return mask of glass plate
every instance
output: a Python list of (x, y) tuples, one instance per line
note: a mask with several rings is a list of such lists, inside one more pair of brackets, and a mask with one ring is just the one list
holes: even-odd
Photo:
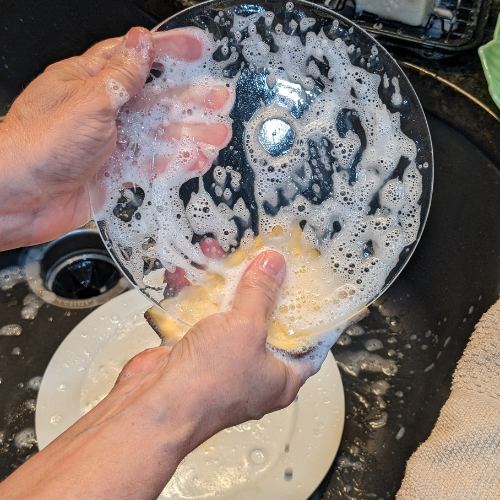
[(150, 77), (139, 95), (120, 110), (117, 149), (90, 185), (95, 220), (112, 256), (132, 283), (178, 323), (188, 326), (210, 314), (230, 309), (238, 280), (252, 258), (265, 249), (281, 250), (287, 260), (287, 274), (282, 292), (269, 321), (271, 343), (285, 349), (306, 351), (311, 338), (327, 332), (337, 332), (390, 285), (409, 259), (422, 232), (429, 209), (433, 182), (432, 146), (425, 116), (409, 81), (394, 60), (372, 37), (339, 14), (307, 2), (248, 2), (216, 0), (184, 10), (158, 26), (154, 31), (166, 31), (164, 40), (174, 40), (174, 53), (157, 54)]

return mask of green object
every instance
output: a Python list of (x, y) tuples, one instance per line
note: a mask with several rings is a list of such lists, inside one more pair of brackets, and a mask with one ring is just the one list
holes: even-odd
[(489, 92), (495, 103), (500, 109), (500, 14), (496, 26), (493, 38), (489, 43), (479, 48), (478, 52), (482, 63), (484, 73), (488, 82)]

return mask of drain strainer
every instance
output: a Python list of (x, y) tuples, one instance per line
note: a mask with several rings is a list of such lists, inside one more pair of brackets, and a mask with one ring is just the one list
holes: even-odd
[(25, 267), (26, 277), (31, 290), (46, 302), (61, 307), (75, 309), (93, 307), (104, 303), (130, 287), (128, 280), (120, 273), (106, 249), (97, 231), (92, 229), (79, 229), (40, 247), (32, 249), (28, 252)]

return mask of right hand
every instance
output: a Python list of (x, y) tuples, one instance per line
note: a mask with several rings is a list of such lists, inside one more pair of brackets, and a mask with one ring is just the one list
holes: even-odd
[(66, 498), (92, 500), (110, 500), (118, 498), (156, 499), (186, 455), (218, 431), (251, 419), (259, 419), (266, 413), (285, 407), (293, 401), (302, 383), (312, 371), (312, 366), (300, 373), (272, 355), (266, 346), (267, 331), (266, 318), (273, 306), (284, 277), (285, 261), (279, 253), (268, 251), (262, 253), (252, 261), (241, 280), (232, 311), (208, 317), (198, 323), (173, 347), (156, 347), (135, 356), (124, 368), (111, 392), (92, 410), (0, 484), (0, 496), (8, 500), (51, 500), (55, 498)]
[(312, 365), (305, 360), (293, 366), (275, 357), (266, 347), (267, 331), (266, 319), (273, 308), (285, 275), (285, 260), (281, 254), (266, 250), (256, 257), (247, 268), (239, 285), (231, 311), (210, 316), (195, 324), (178, 343), (171, 347), (159, 347), (147, 350), (133, 358), (124, 368), (111, 394), (124, 392), (132, 394), (136, 390), (144, 390), (143, 383), (154, 375), (147, 387), (158, 393), (158, 406), (162, 405), (161, 387), (174, 383), (184, 388), (184, 404), (188, 406), (202, 418), (203, 424), (198, 437), (199, 444), (220, 430), (253, 419), (259, 419), (265, 414), (288, 406), (294, 399), (301, 385), (313, 371)]

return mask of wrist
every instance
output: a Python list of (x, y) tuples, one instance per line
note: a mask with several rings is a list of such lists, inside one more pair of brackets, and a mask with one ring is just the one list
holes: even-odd
[(29, 174), (33, 166), (42, 164), (40, 160), (35, 159), (31, 153), (32, 149), (31, 144), (32, 140), (29, 136), (29, 131), (23, 129), (16, 119), (12, 117), (8, 114), (0, 124), (0, 176), (3, 186), (5, 181), (9, 182), (9, 187), (13, 187), (19, 194), (26, 195), (31, 189), (32, 185), (32, 181)]
[(28, 159), (30, 150), (27, 138), (24, 144), (21, 139), (23, 135), (22, 130), (7, 116), (2, 124), (0, 122), (0, 186), (4, 187), (0, 202), (0, 250), (21, 246), (31, 245), (29, 235), (32, 229), (33, 216), (36, 211), (36, 199), (42, 194), (34, 195), (32, 187), (34, 183), (31, 177), (31, 164)]
[[(168, 428), (172, 423), (179, 432), (179, 452), (182, 459), (193, 450), (215, 434), (222, 430), (238, 423), (233, 421), (239, 412), (237, 407), (232, 408), (232, 403), (222, 396), (219, 374), (200, 373), (197, 367), (192, 367), (190, 362), (174, 363), (172, 368), (157, 386), (162, 385), (164, 390), (155, 391), (156, 405), (162, 405), (164, 411), (159, 416), (160, 425)], [(165, 407), (167, 400), (171, 406)], [(173, 422), (168, 421), (173, 417)]]
[(132, 409), (130, 419), (137, 421), (148, 422), (148, 427), (144, 429), (145, 438), (154, 440), (159, 452), (174, 459), (176, 465), (188, 454), (217, 431), (212, 428), (206, 414), (208, 406), (204, 406), (196, 390), (192, 390), (190, 384), (185, 383), (184, 377), (177, 378), (174, 373), (170, 373), (155, 384), (151, 390), (144, 397), (139, 399)]
[[(120, 498), (157, 498), (183, 458), (199, 444), (194, 438), (201, 423), (189, 412), (184, 410), (183, 400), (178, 400), (182, 393), (175, 388), (164, 393), (156, 380), (149, 388), (139, 387), (139, 391), (116, 387), (104, 400), (47, 447), (37, 454), (0, 485), (0, 497), (14, 500), (27, 499), (47, 500), (55, 498), (85, 498), (89, 500)], [(35, 496), (30, 496), (29, 484), (34, 482), (39, 485)]]
[(37, 137), (30, 137), (30, 130), (14, 117), (7, 115), (3, 123), (0, 123), (0, 185), (5, 187), (0, 200), (0, 251), (42, 243), (54, 239), (87, 222), (90, 217), (90, 204), (84, 187), (71, 193), (71, 181), (62, 182), (65, 174), (59, 170), (60, 186), (55, 182), (47, 182), (46, 175), (53, 163), (48, 155), (45, 147), (37, 147)]

